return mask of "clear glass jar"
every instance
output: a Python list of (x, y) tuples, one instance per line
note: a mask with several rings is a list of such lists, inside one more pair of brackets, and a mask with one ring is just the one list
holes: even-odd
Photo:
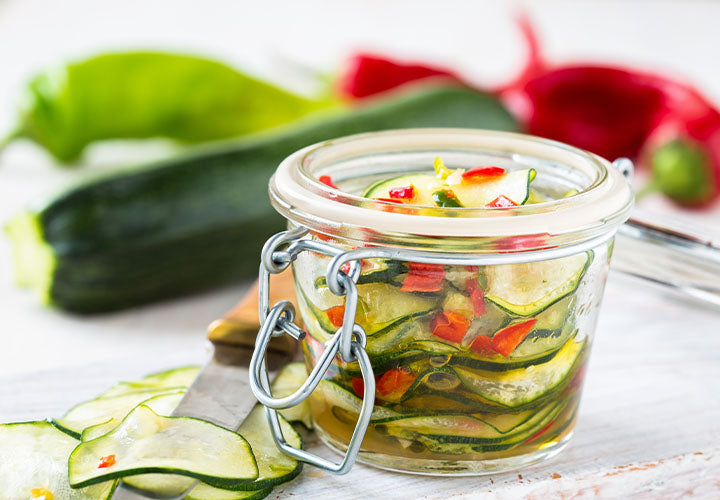
[[(606, 160), (563, 144), (518, 134), (450, 129), (422, 129), (358, 135), (306, 148), (284, 161), (270, 182), (270, 201), (293, 225), (310, 229), (308, 237), (342, 248), (390, 249), (397, 253), (363, 259), (357, 280), (358, 306), (355, 320), (367, 333), (367, 351), (376, 377), (375, 407), (357, 459), (386, 469), (429, 474), (478, 474), (508, 470), (545, 459), (561, 451), (572, 434), (616, 230), (628, 217), (634, 201), (627, 182)], [(359, 196), (374, 180), (431, 170), (434, 157), (441, 156), (449, 168), (497, 165), (509, 170), (533, 168), (538, 172), (532, 186), (549, 201), (503, 209), (437, 208), (392, 204)], [(311, 369), (342, 323), (345, 299), (327, 287), (329, 256), (304, 251), (293, 264), (299, 312), (308, 335), (302, 345), (306, 362)], [(338, 451), (346, 448), (360, 412), (364, 384), (357, 363), (346, 363), (338, 356), (310, 397), (313, 418), (321, 440)], [(321, 175), (331, 175), (339, 191), (317, 181)], [(426, 263), (412, 261), (414, 256), (424, 256)]]

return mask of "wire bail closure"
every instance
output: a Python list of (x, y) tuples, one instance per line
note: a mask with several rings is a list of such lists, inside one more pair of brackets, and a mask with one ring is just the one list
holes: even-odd
[[(359, 260), (351, 260), (348, 274), (333, 264), (347, 252), (328, 244), (303, 238), (309, 231), (303, 228), (297, 228), (276, 234), (267, 241), (262, 250), (259, 278), (259, 312), (261, 328), (258, 333), (249, 371), (250, 387), (258, 401), (265, 406), (266, 415), (276, 444), (284, 453), (296, 459), (337, 474), (345, 474), (351, 469), (355, 462), (370, 420), (375, 399), (375, 378), (369, 358), (365, 350), (367, 339), (363, 328), (355, 322), (358, 299), (356, 282), (360, 273)], [(346, 297), (343, 324), (325, 345), (325, 349), (307, 379), (295, 393), (282, 398), (273, 398), (265, 360), (267, 348), (271, 338), (287, 334), (300, 342), (307, 333), (294, 323), (295, 313), (293, 305), (288, 300), (282, 300), (270, 307), (269, 300), (269, 275), (284, 272), (302, 251), (310, 251), (333, 257), (328, 269), (327, 282), (332, 292)], [(286, 441), (281, 428), (277, 410), (295, 406), (305, 400), (317, 386), (337, 354), (346, 362), (358, 361), (364, 382), (363, 401), (357, 423), (341, 463), (334, 463), (316, 455), (292, 446)]]

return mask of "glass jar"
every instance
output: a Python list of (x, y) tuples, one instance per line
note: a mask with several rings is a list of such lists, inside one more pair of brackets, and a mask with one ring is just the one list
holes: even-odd
[[(372, 367), (375, 390), (374, 406), (357, 459), (390, 470), (431, 474), (480, 474), (517, 468), (553, 456), (565, 446), (572, 434), (616, 231), (632, 210), (633, 196), (625, 177), (602, 158), (560, 143), (517, 134), (473, 130), (421, 129), (364, 134), (327, 142), (298, 151), (283, 162), (270, 182), (269, 194), (274, 207), (295, 227), (308, 229), (303, 238), (338, 252), (298, 252), (292, 265), (300, 316), (307, 334), (302, 346), (306, 364), (311, 371), (346, 323), (355, 321), (356, 340), (364, 346)], [(541, 202), (506, 208), (434, 208), (372, 200), (359, 195), (373, 182), (391, 177), (432, 170), (433, 160), (439, 155), (449, 168), (497, 165), (509, 171), (532, 168), (538, 173), (532, 182)], [(309, 398), (318, 436), (334, 450), (346, 450), (357, 423), (368, 381), (357, 361), (346, 353), (335, 357)], [(331, 176), (339, 190), (317, 180), (324, 174)], [(350, 306), (348, 288), (355, 290)], [(337, 276), (357, 282), (355, 287)]]

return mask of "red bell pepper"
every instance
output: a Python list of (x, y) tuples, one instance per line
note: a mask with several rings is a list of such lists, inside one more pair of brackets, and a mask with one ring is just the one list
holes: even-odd
[(408, 200), (414, 198), (415, 194), (415, 187), (412, 185), (404, 187), (398, 187), (389, 189), (389, 194), (390, 198), (395, 199), (401, 199)]
[(482, 182), (500, 177), (502, 177), (507, 172), (503, 168), (495, 166), (478, 166), (470, 169), (462, 174), (462, 178), (467, 181), (474, 182)]
[(456, 343), (460, 343), (463, 339), (471, 323), (466, 317), (461, 314), (454, 312), (445, 311), (436, 314), (430, 322), (430, 326), (432, 334), (445, 340)]
[(490, 208), (507, 208), (511, 207), (518, 206), (514, 201), (508, 198), (503, 195), (499, 195), (499, 196), (484, 206)]
[(370, 54), (359, 53), (350, 58), (345, 70), (341, 75), (337, 83), (340, 94), (351, 98), (363, 98), (384, 92), (400, 86), (409, 82), (430, 78), (445, 78), (455, 81), (461, 80), (452, 70), (435, 66), (397, 61), (383, 56)]
[(428, 264), (411, 262), (408, 263), (409, 271), (402, 284), (401, 290), (408, 292), (434, 292), (442, 290), (445, 273), (443, 266), (439, 264)]
[(343, 319), (345, 311), (345, 305), (339, 305), (329, 308), (326, 312), (327, 316), (332, 325), (339, 328), (343, 325)]
[(507, 358), (513, 351), (525, 338), (537, 321), (536, 317), (519, 323), (513, 324), (498, 331), (492, 337), (482, 336), (476, 337), (469, 347), (474, 351), (484, 355), (499, 354)]
[(473, 308), (475, 317), (480, 317), (486, 313), (486, 309), (484, 301), (484, 291), (480, 287), (476, 277), (471, 277), (466, 282), (465, 287), (466, 291), (470, 293), (470, 298)]
[(376, 387), (377, 394), (383, 399), (393, 401), (399, 400), (412, 385), (418, 377), (405, 368), (393, 368), (384, 373), (377, 382)]

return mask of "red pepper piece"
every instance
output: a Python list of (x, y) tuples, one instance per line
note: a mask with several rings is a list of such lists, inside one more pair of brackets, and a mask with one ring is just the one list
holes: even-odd
[(379, 396), (387, 400), (399, 400), (415, 381), (416, 376), (405, 368), (395, 368), (389, 370), (382, 375), (377, 382), (376, 388)]
[(375, 200), (380, 201), (394, 203), (403, 203), (402, 201), (398, 199), (388, 198), (374, 198)]
[(484, 206), (491, 208), (505, 208), (517, 206), (519, 205), (512, 200), (503, 195), (501, 195), (489, 203)]
[(323, 175), (318, 178), (318, 181), (326, 185), (335, 189), (339, 189), (338, 188), (334, 183), (331, 177), (327, 175)]
[(512, 352), (524, 339), (531, 330), (537, 321), (537, 317), (522, 322), (511, 325), (495, 333), (492, 339), (492, 345), (494, 350), (505, 357), (509, 356)]
[(526, 440), (525, 443), (528, 443), (535, 440), (539, 437), (547, 432), (556, 422), (557, 421), (553, 420)]
[(339, 305), (329, 308), (326, 312), (329, 320), (333, 326), (337, 327), (341, 327), (343, 324), (343, 318), (345, 311), (345, 305)]
[(458, 313), (445, 311), (435, 315), (431, 321), (430, 326), (432, 334), (445, 340), (456, 343), (460, 343), (463, 339), (471, 322), (462, 315)]
[(351, 381), (351, 383), (354, 393), (359, 397), (363, 397), (364, 395), (364, 381), (362, 377), (353, 377)]
[(338, 83), (338, 88), (341, 94), (353, 98), (362, 98), (383, 92), (413, 81), (434, 77), (445, 77), (456, 81), (460, 79), (450, 70), (444, 68), (423, 64), (408, 63), (397, 61), (378, 55), (360, 53), (352, 57), (347, 64), (347, 68), (340, 77)]
[(471, 342), (470, 349), (482, 355), (487, 356), (493, 356), (497, 354), (493, 346), (492, 342), (492, 338), (487, 336), (478, 336)]
[(470, 299), (473, 306), (475, 317), (480, 317), (486, 313), (486, 309), (484, 301), (484, 291), (480, 287), (476, 278), (472, 277), (467, 280), (465, 285), (466, 291), (470, 293)]
[(415, 194), (415, 187), (412, 185), (404, 187), (397, 187), (389, 189), (389, 194), (390, 198), (397, 199), (410, 199), (414, 198)]
[(116, 464), (116, 455), (113, 454), (100, 458), (100, 463), (98, 466), (99, 469), (103, 468), (107, 468), (112, 466)]
[(481, 182), (501, 177), (506, 174), (506, 170), (500, 167), (494, 166), (479, 166), (470, 169), (462, 174), (462, 179), (473, 182)]
[(443, 266), (439, 264), (428, 264), (411, 262), (408, 263), (409, 271), (401, 286), (401, 290), (409, 292), (434, 292), (442, 290), (443, 282), (445, 276), (445, 272)]

